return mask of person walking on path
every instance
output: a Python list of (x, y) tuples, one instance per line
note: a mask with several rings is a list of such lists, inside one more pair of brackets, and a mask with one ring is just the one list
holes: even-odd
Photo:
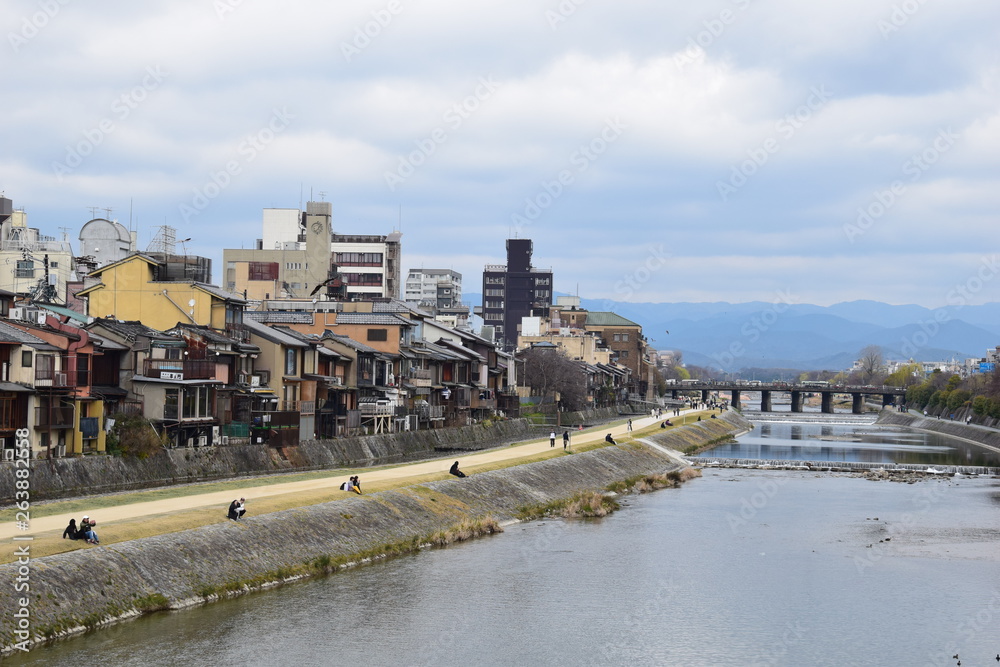
[(633, 429), (632, 424), (632, 419), (628, 419), (627, 426), (627, 428), (628, 432), (632, 432)]
[(555, 443), (556, 435), (554, 431), (553, 431), (551, 432), (550, 433), (550, 447), (554, 447)]
[(564, 451), (568, 448), (570, 440), (570, 436), (568, 430), (565, 430), (562, 436)]

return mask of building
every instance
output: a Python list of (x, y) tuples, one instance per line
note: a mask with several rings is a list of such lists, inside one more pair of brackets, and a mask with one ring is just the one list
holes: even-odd
[(69, 243), (41, 234), (39, 229), (28, 227), (26, 213), (22, 210), (14, 210), (10, 199), (0, 196), (0, 289), (9, 291), (19, 295), (53, 303), (65, 303), (66, 284), (76, 278), (73, 268), (73, 253)]
[(410, 269), (406, 278), (404, 300), (409, 304), (433, 315), (435, 319), (453, 327), (464, 327), (468, 325), (469, 308), (462, 303), (462, 274), (449, 269)]
[(476, 309), (476, 314), (483, 316), (485, 333), (492, 329), (493, 339), (499, 342), (505, 351), (512, 351), (515, 347), (521, 318), (534, 315), (545, 315), (552, 302), (553, 275), (551, 270), (543, 270), (532, 267), (533, 242), (527, 239), (508, 239), (506, 243), (507, 261), (506, 265), (486, 265), (483, 275), (483, 305)]
[(385, 235), (355, 235), (337, 234), (332, 231), (332, 205), (328, 202), (308, 202), (305, 213), (294, 209), (264, 209), (262, 235), (254, 249), (223, 249), (225, 269), (223, 284), (230, 291), (243, 294), (251, 301), (286, 298), (302, 298), (369, 299), (379, 297), (398, 297), (400, 290), (400, 273), (401, 233), (395, 232)]
[(94, 218), (83, 225), (79, 235), (81, 256), (89, 259), (97, 267), (116, 262), (136, 252), (136, 237), (134, 231), (130, 231), (118, 222), (102, 218)]
[(210, 275), (210, 261), (201, 257), (165, 255), (154, 253), (137, 253), (117, 262), (99, 268), (89, 274), (100, 281), (76, 294), (78, 298), (87, 297), (88, 315), (94, 318), (112, 317), (119, 320), (136, 321), (159, 331), (164, 331), (179, 323), (207, 326), (244, 341), (250, 336), (243, 327), (243, 315), (245, 300), (202, 281)]

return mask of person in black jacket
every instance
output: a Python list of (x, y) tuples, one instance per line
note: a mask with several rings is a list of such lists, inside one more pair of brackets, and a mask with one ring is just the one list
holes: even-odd
[(459, 470), (459, 463), (457, 460), (451, 467), (449, 471), (450, 474), (460, 478), (463, 478), (467, 476), (463, 472)]
[(244, 497), (231, 502), (228, 510), (227, 517), (232, 520), (237, 521), (245, 514), (246, 510), (244, 505), (245, 501)]
[(63, 539), (78, 540), (78, 531), (75, 519), (70, 519), (69, 523), (62, 536)]

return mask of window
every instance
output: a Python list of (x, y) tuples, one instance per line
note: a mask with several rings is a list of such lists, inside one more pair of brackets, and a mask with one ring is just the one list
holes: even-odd
[(629, 357), (629, 351), (627, 350), (622, 350), (624, 351), (620, 351), (620, 358), (624, 359)]
[(257, 281), (273, 281), (278, 279), (278, 274), (279, 266), (277, 262), (260, 262), (250, 261), (248, 269), (248, 280)]
[(164, 409), (163, 418), (166, 420), (176, 420), (178, 416), (178, 407), (179, 389), (165, 389), (164, 396)]
[(381, 267), (383, 263), (383, 253), (337, 252), (335, 258), (336, 264), (340, 266), (368, 266)]
[(294, 376), (296, 373), (296, 350), (291, 348), (286, 350), (285, 357), (285, 375)]
[(613, 335), (613, 341), (616, 342), (621, 342), (621, 334), (616, 334), (618, 333), (614, 334)]
[(21, 363), (22, 367), (27, 368), (32, 367), (32, 360), (33, 356), (31, 350), (23, 350), (22, 353), (22, 358)]
[(387, 341), (387, 329), (367, 329), (367, 341)]
[(59, 264), (57, 263), (59, 262), (53, 261), (51, 262), (50, 263), (50, 268), (54, 268), (52, 269), (58, 268)]
[(286, 270), (302, 270), (302, 262), (286, 262)]
[(16, 264), (16, 277), (21, 278), (34, 278), (34, 264), (32, 260), (18, 260)]
[(625, 333), (621, 334), (621, 341), (624, 342), (628, 342), (629, 340), (629, 335), (628, 333)]

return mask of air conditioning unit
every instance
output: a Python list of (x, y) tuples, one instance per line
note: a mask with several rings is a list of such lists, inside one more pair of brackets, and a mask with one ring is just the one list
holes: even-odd
[(3, 449), (3, 461), (11, 461), (15, 460), (15, 450), (11, 448), (12, 449)]
[(197, 446), (202, 447), (204, 447), (208, 445), (208, 440), (207, 436), (199, 436), (197, 442)]
[(23, 308), (19, 307), (15, 307), (10, 309), (9, 314), (9, 318), (13, 320), (23, 320), (25, 312)]
[(61, 444), (56, 447), (56, 455), (59, 457), (65, 457), (66, 455), (66, 446), (65, 444)]
[(220, 439), (220, 426), (212, 426), (212, 445), (219, 443)]
[(43, 311), (37, 311), (36, 313), (37, 323), (40, 325), (46, 325), (46, 318), (47, 314)]
[(258, 375), (251, 375), (250, 378), (250, 387), (257, 387), (261, 386), (261, 377)]
[(190, 448), (194, 446), (194, 439), (192, 438), (187, 438), (186, 442), (186, 446)]
[(221, 436), (220, 440), (222, 445), (224, 446), (229, 445), (229, 440), (230, 440), (229, 436)]
[(67, 373), (61, 372), (55, 372), (54, 375), (54, 385), (63, 387), (68, 385), (68, 378)]

